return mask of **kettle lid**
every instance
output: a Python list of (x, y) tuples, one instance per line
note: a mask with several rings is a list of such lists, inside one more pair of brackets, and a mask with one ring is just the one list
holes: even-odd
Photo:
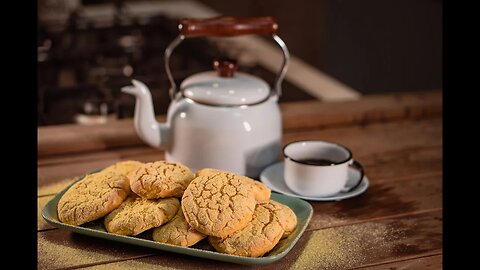
[(180, 87), (183, 96), (201, 104), (217, 106), (232, 106), (251, 105), (260, 103), (269, 98), (270, 92), (270, 86), (263, 80), (254, 76), (240, 72), (236, 72), (236, 61), (229, 59), (216, 59), (214, 62), (215, 71), (210, 71), (199, 73), (189, 77), (183, 81)]

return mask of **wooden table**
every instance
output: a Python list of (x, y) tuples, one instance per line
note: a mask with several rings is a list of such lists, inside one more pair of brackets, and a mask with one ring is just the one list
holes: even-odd
[[(314, 214), (304, 234), (291, 251), (282, 259), (270, 265), (246, 267), (253, 269), (347, 269), (351, 268), (384, 269), (394, 268), (437, 269), (442, 266), (442, 90), (422, 92), (365, 96), (356, 101), (334, 102), (323, 102), (313, 101), (282, 104), (284, 132), (283, 143), (301, 139), (320, 139), (338, 142), (351, 148), (356, 159), (364, 165), (366, 174), (370, 180), (370, 187), (363, 195), (340, 202), (310, 202), (314, 209)], [(100, 269), (244, 269), (242, 266), (144, 248), (90, 237), (51, 227), (41, 219), (40, 210), (53, 196), (71, 182), (74, 177), (94, 169), (104, 167), (119, 161), (132, 159), (145, 162), (163, 159), (164, 153), (148, 147), (136, 137), (131, 120), (123, 120), (96, 128), (71, 125), (38, 128), (38, 269), (77, 268)]]

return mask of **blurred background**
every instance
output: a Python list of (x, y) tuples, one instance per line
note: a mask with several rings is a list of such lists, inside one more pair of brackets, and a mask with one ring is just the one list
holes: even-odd
[[(241, 16), (275, 16), (279, 25), (279, 35), (286, 43), (293, 57), (293, 62), (283, 86), (283, 95), (279, 102), (290, 102), (300, 100), (321, 100), (327, 102), (380, 93), (440, 89), (442, 84), (442, 1), (436, 0), (302, 0), (224, 1), (218, 0), (170, 1), (38, 0), (38, 33), (37, 40), (38, 126), (66, 124), (101, 124), (133, 116), (134, 98), (120, 92), (121, 87), (130, 84), (132, 77), (145, 82), (151, 89), (156, 114), (165, 114), (170, 101), (167, 92), (169, 87), (164, 68), (163, 52), (168, 45), (178, 34), (177, 19), (183, 17), (209, 17), (218, 15)], [(255, 48), (240, 42), (198, 38), (185, 41), (175, 51), (170, 64), (177, 84), (194, 73), (212, 69), (212, 58), (219, 56), (229, 56), (239, 60), (239, 70), (252, 74), (272, 83), (276, 74), (275, 65), (268, 65), (270, 57), (275, 62), (274, 56), (255, 53)], [(255, 44), (272, 43), (272, 50), (277, 50), (270, 38), (259, 37)]]

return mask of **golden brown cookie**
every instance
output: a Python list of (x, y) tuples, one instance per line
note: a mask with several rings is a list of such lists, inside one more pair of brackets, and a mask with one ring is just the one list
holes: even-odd
[(130, 176), (130, 182), (131, 190), (138, 195), (144, 198), (151, 199), (174, 197), (181, 197), (188, 185), (194, 177), (194, 175), (189, 168), (180, 163), (164, 161), (155, 161), (157, 162), (146, 163), (136, 169)]
[[(208, 238), (210, 243), (217, 251), (229, 254), (250, 257), (259, 257), (272, 250), (282, 237), (284, 230), (275, 214), (275, 212), (270, 205), (272, 201), (269, 202), (257, 204), (255, 210), (253, 218), (244, 229), (238, 231), (232, 235), (225, 238), (211, 237)], [(276, 210), (276, 205), (272, 207)]]
[(116, 209), (106, 216), (104, 220), (104, 224), (107, 231), (112, 233), (124, 235), (137, 235), (149, 229), (160, 226), (171, 220), (173, 218), (180, 207), (180, 201), (176, 198), (172, 198), (153, 200), (146, 199), (138, 197), (129, 197)]
[(206, 237), (207, 236), (199, 232), (194, 229), (187, 223), (183, 213), (182, 209), (180, 208), (176, 215), (171, 221), (164, 225), (153, 230), (153, 240), (158, 242), (171, 244), (181, 246), (188, 247), (193, 245)]
[[(269, 200), (271, 195), (271, 190), (265, 185), (259, 181), (254, 180), (245, 176), (237, 175), (240, 177), (244, 177), (247, 182), (251, 185), (252, 185), (252, 191), (254, 194), (257, 201), (258, 202), (265, 202)], [(234, 174), (234, 173), (217, 169), (206, 168), (197, 172), (196, 175), (197, 176), (216, 174), (219, 173)]]
[(269, 209), (275, 215), (278, 220), (279, 224), (281, 225), (284, 230), (284, 234), (282, 235), (282, 239), (288, 237), (295, 229), (297, 225), (297, 218), (295, 214), (290, 207), (287, 206), (278, 202), (271, 200), (270, 199), (269, 203), (262, 205), (265, 207)]
[(266, 185), (259, 181), (257, 181), (249, 178), (247, 179), (253, 186), (253, 191), (255, 195), (257, 202), (265, 202), (269, 200), (271, 195), (271, 191)]
[(57, 206), (58, 212), (58, 217), (61, 222), (73, 225), (80, 225), (100, 218), (108, 214), (120, 205), (129, 194), (130, 190), (127, 177), (115, 171), (107, 171), (105, 172), (100, 172), (88, 175), (84, 178), (70, 187), (60, 199)]
[(195, 177), (197, 177), (201, 176), (214, 174), (221, 173), (230, 173), (234, 174), (231, 172), (226, 171), (222, 170), (209, 168), (205, 168), (200, 170), (195, 173)]
[(138, 161), (129, 160), (127, 161), (122, 161), (114, 164), (104, 169), (103, 171), (114, 170), (120, 173), (125, 175), (125, 176), (129, 177), (129, 174), (133, 173), (136, 169), (142, 165), (143, 165), (143, 163)]
[(218, 173), (218, 174), (205, 175), (195, 178), (186, 189), (182, 199), (182, 208), (186, 221), (196, 230), (204, 234), (220, 237), (226, 237), (245, 227), (252, 218), (256, 203), (254, 195), (251, 191), (251, 187), (247, 183), (244, 178), (231, 174)]

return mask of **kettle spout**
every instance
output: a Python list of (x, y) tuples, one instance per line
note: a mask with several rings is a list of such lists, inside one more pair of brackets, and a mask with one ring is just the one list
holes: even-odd
[(156, 120), (150, 91), (145, 84), (137, 80), (132, 80), (133, 86), (128, 86), (122, 87), (121, 91), (128, 94), (134, 95), (136, 99), (134, 115), (134, 123), (135, 129), (139, 137), (145, 142), (151, 146), (157, 148), (166, 148), (168, 139), (169, 127), (166, 123), (158, 123)]

